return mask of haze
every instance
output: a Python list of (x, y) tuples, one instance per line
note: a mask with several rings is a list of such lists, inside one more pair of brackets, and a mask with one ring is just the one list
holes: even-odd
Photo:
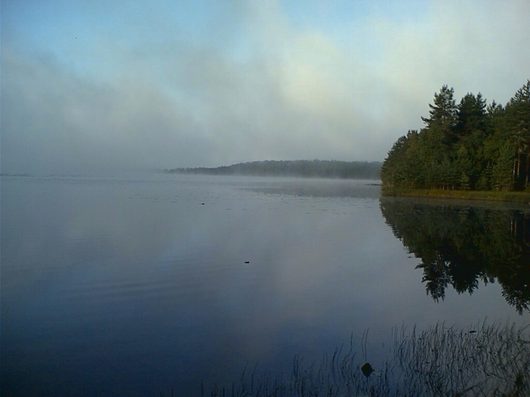
[(468, 92), (481, 92), (489, 100), (505, 103), (530, 76), (530, 4), (528, 0), (492, 1), (263, 1), (115, 2), (29, 1), (3, 0), (1, 14), (1, 165), (3, 173), (74, 173), (222, 165), (250, 160), (285, 159), (383, 160), (394, 141), (409, 129), (421, 127), (420, 117), (428, 112), (427, 104), (444, 83), (454, 87), (457, 99)]

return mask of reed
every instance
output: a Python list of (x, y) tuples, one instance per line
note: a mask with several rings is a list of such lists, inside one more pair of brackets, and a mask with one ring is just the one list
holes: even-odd
[[(246, 397), (288, 397), (384, 396), (530, 396), (530, 336), (529, 327), (518, 327), (511, 325), (488, 324), (484, 322), (471, 329), (465, 330), (438, 324), (426, 330), (408, 329), (403, 328), (393, 330), (392, 342), (388, 349), (388, 359), (378, 365), (368, 362), (365, 357), (358, 356), (352, 339), (347, 348), (340, 347), (319, 362), (306, 362), (300, 355), (293, 358), (292, 372), (279, 376), (259, 375), (255, 369), (243, 372), (240, 379), (228, 385), (202, 385), (201, 396)], [(362, 350), (367, 349), (366, 333), (361, 342)]]

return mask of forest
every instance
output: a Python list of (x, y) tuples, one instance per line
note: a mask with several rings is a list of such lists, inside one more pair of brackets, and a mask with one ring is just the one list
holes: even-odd
[(454, 97), (454, 89), (444, 85), (439, 92), (435, 94), (427, 117), (422, 117), (425, 126), (419, 130), (411, 130), (395, 142), (383, 163), (381, 171), (381, 177), (384, 191), (395, 192), (417, 189), (472, 190), (530, 190), (530, 80), (528, 80), (504, 106), (493, 101), (489, 104), (480, 93), (476, 94), (468, 93), (457, 103)]
[(314, 177), (329, 178), (372, 179), (378, 179), (381, 166), (380, 162), (341, 161), (313, 160), (275, 161), (270, 160), (268, 161), (258, 161), (234, 164), (229, 166), (225, 166), (213, 168), (199, 167), (201, 168), (181, 168), (166, 170), (169, 173), (186, 173), (199, 174), (222, 175), (246, 175), (279, 176)]

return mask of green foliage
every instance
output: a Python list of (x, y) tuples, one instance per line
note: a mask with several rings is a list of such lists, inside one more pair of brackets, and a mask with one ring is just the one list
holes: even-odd
[(523, 190), (530, 186), (530, 79), (504, 107), (494, 102), (488, 105), (480, 93), (476, 95), (467, 93), (456, 106), (453, 96), (454, 90), (445, 85), (434, 96), (433, 104), (429, 104), (429, 117), (422, 118), (426, 125), (420, 132), (411, 131), (396, 142), (388, 154), (382, 166), (381, 177), (385, 191), (396, 191), (405, 189), (482, 190)]
[(456, 123), (457, 115), (457, 110), (453, 96), (454, 94), (454, 89), (444, 85), (441, 89), (439, 93), (435, 94), (433, 104), (429, 104), (430, 109), (428, 118), (421, 118), (429, 128), (438, 127), (449, 132)]
[(514, 159), (514, 145), (507, 140), (499, 149), (497, 156), (494, 160), (492, 170), (492, 186), (497, 190), (509, 190), (513, 185), (512, 171)]

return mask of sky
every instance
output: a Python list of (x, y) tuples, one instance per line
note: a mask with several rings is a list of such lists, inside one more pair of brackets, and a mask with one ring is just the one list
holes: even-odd
[(505, 103), (530, 77), (530, 0), (371, 1), (367, 0), (315, 1), (296, 0), (202, 1), (149, 0), (143, 1), (1, 0), (1, 91), (0, 95), (1, 165), (2, 173), (82, 173), (221, 165), (254, 160), (334, 159), (339, 160), (382, 161), (395, 140), (410, 129), (420, 128), (434, 94), (445, 84), (454, 87), (457, 101), (468, 92), (481, 93), (489, 100)]

